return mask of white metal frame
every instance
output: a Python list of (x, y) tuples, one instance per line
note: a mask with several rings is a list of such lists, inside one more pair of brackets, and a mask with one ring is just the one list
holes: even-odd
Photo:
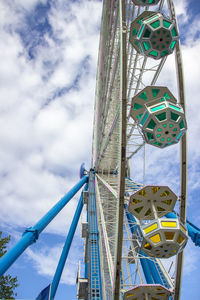
[[(129, 30), (131, 22), (147, 7), (134, 6), (131, 0), (124, 1), (104, 0), (103, 8), (98, 66), (95, 107), (93, 141), (93, 151), (92, 164), (97, 171), (96, 180), (97, 205), (99, 222), (101, 263), (104, 294), (104, 299), (121, 299), (120, 284), (122, 289), (137, 283), (143, 283), (143, 277), (140, 268), (139, 257), (134, 245), (132, 237), (128, 232), (128, 225), (124, 216), (125, 190), (128, 194), (130, 188), (125, 183), (126, 160), (130, 159), (143, 148), (145, 143), (142, 135), (137, 125), (130, 117), (131, 98), (147, 85), (155, 84), (166, 61), (167, 57), (157, 61), (145, 57), (137, 53), (129, 43)], [(186, 212), (186, 170), (187, 166), (186, 147), (186, 134), (181, 140), (181, 191), (180, 220), (185, 224)], [(180, 296), (180, 290), (182, 270), (183, 254), (178, 254), (175, 276), (175, 288), (173, 282), (158, 259), (158, 263), (163, 271), (171, 288), (175, 289), (174, 299), (178, 300)], [(177, 44), (175, 53), (180, 104), (185, 108), (184, 90), (180, 43)], [(168, 13), (172, 18), (176, 19), (173, 0), (162, 0), (154, 9), (161, 11), (166, 1), (168, 5)], [(131, 248), (135, 264), (130, 266), (128, 254)], [(134, 274), (134, 280), (129, 277)]]

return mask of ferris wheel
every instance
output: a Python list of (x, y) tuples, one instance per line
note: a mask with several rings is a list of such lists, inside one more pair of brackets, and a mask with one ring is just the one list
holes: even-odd
[[(132, 300), (141, 299), (180, 299), (181, 282), (183, 258), (183, 251), (188, 239), (188, 235), (186, 223), (186, 172), (187, 168), (186, 145), (186, 134), (187, 126), (185, 114), (185, 101), (180, 39), (174, 5), (172, 0), (129, 0), (125, 1), (103, 1), (103, 7), (98, 64), (94, 121), (92, 165), (94, 169), (89, 182), (95, 181), (96, 209), (98, 224), (98, 236), (99, 251), (96, 256), (96, 262), (101, 279), (94, 278), (90, 272), (90, 284), (88, 288), (89, 299), (128, 299)], [(180, 198), (172, 191), (166, 182), (165, 186), (157, 185), (150, 185), (146, 186), (131, 179), (130, 170), (136, 154), (144, 152), (145, 144), (150, 144), (153, 152), (156, 147), (163, 151), (167, 147), (178, 147), (179, 141), (181, 145), (180, 165), (181, 169)], [(167, 86), (159, 86), (157, 82), (161, 72), (167, 64), (169, 56), (174, 56), (174, 73), (176, 71), (178, 97), (176, 98)], [(90, 237), (91, 225), (89, 221), (88, 226), (88, 241), (89, 252), (94, 248), (90, 245), (94, 242)], [(179, 201), (179, 208), (178, 215), (173, 213), (174, 207)], [(95, 263), (91, 257), (87, 262), (92, 267)], [(89, 187), (89, 198), (91, 192)]]
[[(84, 276), (79, 267), (77, 277), (77, 298), (88, 300), (112, 299), (117, 300), (180, 300), (184, 248), (190, 236), (196, 246), (200, 246), (200, 230), (186, 219), (186, 180), (187, 170), (186, 139), (187, 122), (185, 114), (185, 101), (183, 71), (181, 55), (180, 38), (173, 0), (103, 0), (103, 6), (98, 63), (94, 114), (91, 169), (87, 172), (83, 163), (80, 169), (80, 181), (32, 227), (26, 229), (20, 241), (0, 259), (0, 277), (27, 248), (36, 241), (40, 234), (76, 193), (85, 184), (52, 282), (38, 295), (37, 300), (54, 300), (57, 289), (83, 206), (85, 203), (87, 219), (82, 225), (82, 236), (84, 240)], [(163, 185), (159, 185), (160, 178), (152, 185), (145, 185), (145, 147), (148, 143), (151, 155), (154, 151), (165, 151), (171, 147), (180, 148), (180, 196), (178, 197), (167, 182)], [(172, 62), (177, 81), (175, 93), (168, 87), (158, 83), (163, 70)], [(139, 154), (139, 163), (133, 164)], [(140, 182), (135, 177), (140, 172)]]

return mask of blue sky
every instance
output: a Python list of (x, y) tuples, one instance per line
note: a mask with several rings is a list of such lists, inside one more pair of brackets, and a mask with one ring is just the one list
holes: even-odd
[[(34, 224), (67, 191), (79, 180), (78, 175), (80, 165), (83, 161), (90, 167), (91, 156), (93, 113), (101, 11), (101, 1), (28, 0), (2, 0), (0, 4), (0, 98), (0, 169), (1, 185), (0, 194), (1, 200), (0, 229), (12, 235), (10, 246), (16, 242), (25, 228)], [(200, 119), (197, 113), (200, 109), (199, 96), (200, 4), (194, 0), (175, 0), (177, 10), (181, 35), (186, 87), (188, 131), (188, 218), (200, 227), (200, 207), (199, 203), (200, 183), (200, 159), (199, 123)], [(61, 250), (73, 216), (79, 195), (77, 195), (43, 233), (37, 243), (30, 247), (16, 263), (10, 268), (9, 273), (17, 275), (19, 280), (18, 299), (34, 299), (40, 291), (51, 282)], [(178, 195), (179, 191), (178, 146), (174, 146), (163, 151), (147, 147), (146, 176), (147, 183), (169, 185)], [(80, 236), (80, 224), (79, 224), (68, 260), (57, 295), (56, 300), (76, 299), (76, 289), (75, 280), (79, 260), (82, 260), (83, 242)], [(198, 282), (198, 271), (200, 267), (200, 258), (199, 249), (189, 242), (186, 248), (184, 270), (182, 300), (199, 300), (200, 288)], [(173, 92), (175, 91), (175, 77), (170, 75), (175, 73), (170, 59), (161, 75), (159, 84), (168, 85)], [(132, 177), (140, 178), (139, 172)]]

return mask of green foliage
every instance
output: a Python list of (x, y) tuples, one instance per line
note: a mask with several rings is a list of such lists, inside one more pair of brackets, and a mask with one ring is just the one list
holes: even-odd
[[(18, 285), (17, 281), (17, 277), (13, 277), (10, 275), (4, 275), (0, 277), (0, 299), (16, 299), (13, 297), (18, 295), (14, 292), (14, 290)], [(7, 243), (9, 243), (11, 237), (10, 236), (2, 238), (2, 233), (0, 230), (0, 257), (1, 257), (7, 252), (6, 247)]]

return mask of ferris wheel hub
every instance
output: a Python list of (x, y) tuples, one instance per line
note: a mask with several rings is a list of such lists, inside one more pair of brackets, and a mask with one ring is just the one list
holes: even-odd
[(79, 171), (79, 175), (80, 179), (88, 173), (85, 167), (85, 163), (82, 163)]

